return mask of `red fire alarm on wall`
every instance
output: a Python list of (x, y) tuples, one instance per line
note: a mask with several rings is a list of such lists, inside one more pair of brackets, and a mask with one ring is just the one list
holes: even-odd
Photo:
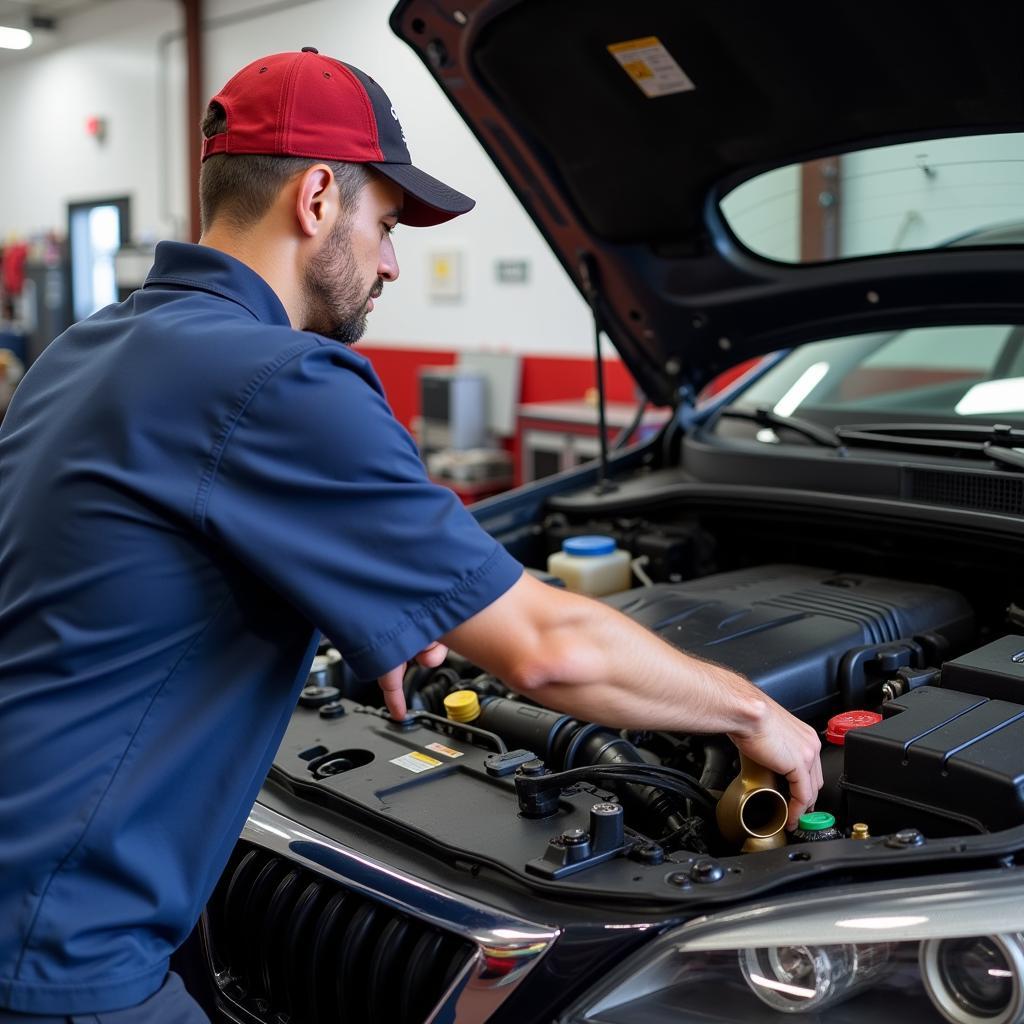
[(85, 124), (86, 134), (94, 138), (99, 143), (105, 142), (107, 131), (107, 119), (103, 117), (94, 115), (87, 117)]

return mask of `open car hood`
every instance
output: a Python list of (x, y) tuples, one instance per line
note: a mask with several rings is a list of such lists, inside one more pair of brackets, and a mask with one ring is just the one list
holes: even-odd
[[(973, 322), (1024, 322), (1023, 254), (1018, 248), (951, 248), (804, 265), (777, 264), (757, 257), (740, 245), (721, 217), (717, 200), (739, 182), (769, 168), (868, 146), (1024, 128), (1024, 62), (1020, 58), (1024, 8), (1003, 5), (991, 9), (940, 0), (927, 4), (868, 1), (854, 5), (766, 4), (662, 0), (401, 0), (391, 14), (391, 28), (417, 52), (485, 148), (584, 295), (596, 301), (603, 327), (651, 400), (668, 404), (696, 391), (718, 373), (744, 359), (820, 338), (911, 326)], [(656, 36), (695, 87), (649, 98), (607, 47)]]

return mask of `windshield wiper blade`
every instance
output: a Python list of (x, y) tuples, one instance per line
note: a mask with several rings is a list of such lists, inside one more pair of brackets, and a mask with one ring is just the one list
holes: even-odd
[(844, 444), (894, 448), (906, 451), (928, 451), (940, 454), (960, 455), (967, 454), (990, 459), (1001, 467), (1006, 466), (1024, 472), (1024, 453), (1016, 449), (1024, 449), (1024, 431), (1004, 424), (991, 425), (926, 423), (882, 423), (861, 425), (856, 428), (836, 427), (836, 435)]
[(839, 437), (867, 434), (874, 435), (881, 434), (904, 438), (916, 438), (924, 440), (975, 441), (979, 443), (989, 442), (998, 446), (1010, 448), (1024, 447), (1024, 429), (1015, 428), (1007, 424), (978, 424), (919, 422), (861, 423), (852, 427), (840, 426), (835, 429)]
[(801, 418), (779, 414), (768, 408), (762, 407), (748, 409), (729, 406), (718, 412), (718, 417), (742, 419), (751, 421), (765, 427), (787, 429), (799, 434), (820, 445), (835, 449), (843, 448), (843, 441), (839, 439), (835, 430)]

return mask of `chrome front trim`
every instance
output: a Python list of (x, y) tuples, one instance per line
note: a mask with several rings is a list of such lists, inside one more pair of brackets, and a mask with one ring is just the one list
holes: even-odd
[[(457, 1024), (484, 1024), (525, 979), (558, 938), (561, 930), (506, 914), (397, 870), (256, 802), (239, 839), (245, 840), (336, 880), (347, 887), (396, 910), (461, 937), (475, 945), (476, 952), (424, 1024), (440, 1020)], [(209, 968), (222, 993), (229, 980), (216, 974), (204, 918), (202, 932), (203, 944)], [(243, 1008), (231, 1004), (242, 1020), (252, 1020)]]

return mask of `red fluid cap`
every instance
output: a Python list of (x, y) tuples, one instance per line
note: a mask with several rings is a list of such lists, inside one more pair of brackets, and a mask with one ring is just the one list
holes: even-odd
[(846, 735), (849, 731), (873, 725), (882, 721), (883, 716), (875, 712), (860, 710), (855, 710), (839, 714), (829, 720), (825, 736), (828, 742), (838, 745), (844, 745)]

